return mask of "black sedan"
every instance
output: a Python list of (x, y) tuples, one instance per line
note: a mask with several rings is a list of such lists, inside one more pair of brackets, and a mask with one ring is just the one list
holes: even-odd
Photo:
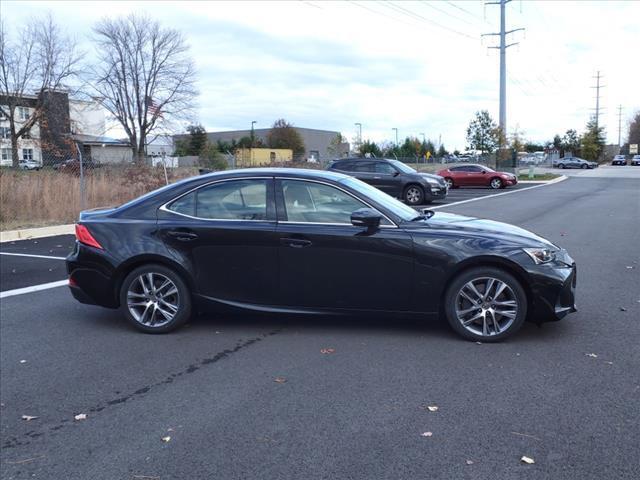
[(419, 212), (371, 186), (351, 177), (333, 172), (291, 169), (247, 169), (198, 176), (162, 188), (116, 208), (82, 212), (76, 228), (77, 242), (67, 261), (70, 291), (79, 302), (121, 309), (128, 321), (143, 332), (169, 332), (187, 321), (193, 312), (226, 308), (265, 312), (328, 314), (380, 313), (437, 317), (443, 314), (456, 332), (470, 340), (497, 341), (516, 333), (526, 319), (539, 322), (557, 320), (574, 311), (575, 264), (566, 251), (522, 228), (497, 222), (428, 211)]
[(400, 198), (410, 205), (415, 206), (430, 203), (434, 200), (446, 198), (447, 192), (447, 186), (443, 178), (437, 175), (418, 172), (407, 165), (397, 160), (389, 159), (363, 158), (347, 158), (333, 161), (327, 168), (330, 170), (345, 173), (365, 182), (396, 198)]

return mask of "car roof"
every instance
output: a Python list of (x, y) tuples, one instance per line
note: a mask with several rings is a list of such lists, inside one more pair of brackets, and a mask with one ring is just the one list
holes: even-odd
[(198, 176), (199, 179), (208, 178), (218, 178), (235, 177), (239, 178), (243, 177), (266, 176), (296, 177), (314, 179), (323, 179), (339, 181), (350, 177), (346, 175), (332, 171), (300, 168), (284, 168), (262, 167), (260, 168), (249, 168), (230, 170), (215, 172)]

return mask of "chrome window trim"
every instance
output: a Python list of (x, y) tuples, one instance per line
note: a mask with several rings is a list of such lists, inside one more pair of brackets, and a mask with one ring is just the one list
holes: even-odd
[(190, 194), (199, 189), (212, 185), (220, 183), (232, 181), (253, 180), (273, 180), (275, 177), (265, 176), (259, 176), (255, 177), (228, 178), (224, 179), (216, 180), (195, 187), (181, 194), (166, 202), (158, 208), (159, 210), (184, 217), (202, 221), (223, 222), (247, 222), (270, 223), (276, 223), (277, 219), (271, 220), (233, 219), (225, 219), (197, 217), (174, 211), (168, 208), (168, 205), (176, 201), (185, 196)]
[[(284, 180), (303, 181), (321, 184), (335, 188), (354, 198), (377, 212), (391, 223), (391, 225), (380, 225), (380, 228), (399, 228), (397, 224), (386, 215), (370, 204), (352, 193), (334, 184), (323, 181), (312, 179), (308, 179), (285, 177), (275, 177), (276, 180)], [(309, 225), (326, 225), (345, 226), (343, 225), (354, 226), (350, 223), (333, 223), (311, 222), (295, 222), (286, 220), (288, 221), (279, 221), (277, 223)]]

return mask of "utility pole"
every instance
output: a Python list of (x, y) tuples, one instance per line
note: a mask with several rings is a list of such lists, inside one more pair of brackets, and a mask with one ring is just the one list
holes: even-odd
[(484, 34), (482, 36), (500, 36), (500, 45), (488, 47), (500, 50), (500, 90), (499, 113), (499, 124), (502, 134), (500, 142), (502, 144), (507, 135), (506, 108), (506, 49), (519, 43), (515, 42), (508, 44), (506, 42), (506, 36), (517, 31), (521, 31), (525, 28), (518, 28), (506, 31), (506, 5), (512, 0), (500, 0), (492, 2), (487, 2), (486, 5), (500, 5), (500, 32)]
[(599, 119), (601, 111), (600, 104), (600, 89), (605, 87), (599, 81), (604, 77), (600, 73), (600, 71), (597, 71), (597, 75), (591, 78), (596, 78), (596, 85), (592, 87), (596, 89), (596, 99), (595, 115), (595, 120), (596, 132), (599, 127)]
[(398, 145), (398, 129), (395, 127), (391, 129), (395, 131), (395, 143), (397, 147)]
[(619, 119), (618, 126), (618, 145), (620, 148), (621, 144), (621, 134), (622, 116), (622, 112), (623, 108), (622, 105), (619, 105), (618, 108), (618, 121)]

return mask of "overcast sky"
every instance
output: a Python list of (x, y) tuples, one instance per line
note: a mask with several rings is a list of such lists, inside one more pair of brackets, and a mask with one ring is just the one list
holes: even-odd
[[(499, 30), (499, 7), (474, 0), (429, 2), (305, 1), (271, 2), (19, 2), (2, 0), (0, 13), (11, 30), (43, 12), (51, 11), (55, 19), (72, 33), (90, 55), (90, 27), (102, 17), (144, 11), (165, 25), (184, 32), (198, 69), (200, 97), (197, 119), (209, 130), (247, 129), (254, 119), (264, 129), (281, 117), (301, 127), (336, 130), (353, 140), (357, 131), (356, 122), (362, 122), (363, 138), (378, 141), (395, 140), (394, 126), (401, 137), (423, 134), (437, 142), (440, 136), (446, 147), (464, 149), (466, 127), (475, 110), (487, 109), (498, 121), (499, 56), (497, 50), (487, 49), (498, 39), (479, 35)], [(581, 131), (595, 106), (594, 76), (599, 69), (604, 77), (601, 104), (609, 142), (617, 142), (618, 129), (617, 106), (623, 104), (623, 128), (631, 114), (640, 108), (640, 1), (566, 2), (514, 1), (507, 5), (507, 29), (527, 28), (510, 36), (511, 42), (521, 42), (507, 50), (507, 121), (509, 133), (517, 126), (529, 140), (544, 141), (572, 127)]]

